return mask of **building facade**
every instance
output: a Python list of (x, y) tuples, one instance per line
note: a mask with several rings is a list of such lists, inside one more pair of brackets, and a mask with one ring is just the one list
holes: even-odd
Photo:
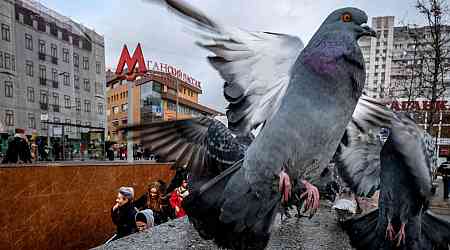
[[(198, 99), (202, 91), (199, 87), (193, 85), (174, 76), (169, 73), (150, 70), (147, 73), (136, 78), (136, 80), (129, 81), (109, 71), (107, 75), (111, 76), (108, 82), (106, 93), (107, 97), (107, 138), (112, 141), (123, 144), (126, 140), (118, 129), (129, 124), (144, 123), (157, 121), (183, 119), (189, 118), (200, 115), (212, 116), (224, 114), (200, 104)], [(133, 107), (132, 106), (133, 118), (131, 122), (128, 118), (128, 100), (129, 94), (128, 83), (132, 86), (131, 92)]]
[[(104, 127), (106, 114), (105, 109), (105, 59), (104, 38), (93, 30), (86, 27), (52, 10), (33, 0), (0, 0), (0, 19), (2, 34), (0, 42), (0, 120), (3, 124), (1, 134), (11, 134), (15, 128), (25, 128), (27, 134), (45, 138), (60, 137), (63, 132), (68, 140), (76, 142), (82, 139), (83, 133), (88, 133), (89, 129), (82, 128), (70, 125), (85, 125), (95, 127)], [(67, 124), (62, 132), (62, 126), (50, 125), (42, 120)]]
[[(419, 70), (424, 64), (419, 55), (430, 48), (426, 41), (431, 35), (428, 27), (408, 26), (395, 26), (395, 17), (391, 16), (386, 17), (374, 17), (372, 20), (372, 26), (377, 32), (377, 38), (363, 38), (360, 42), (360, 46), (364, 57), (366, 68), (366, 80), (365, 93), (374, 98), (387, 98), (391, 99), (391, 108), (397, 111), (408, 111), (413, 113), (417, 123), (426, 130), (427, 128), (427, 120), (429, 116), (433, 114), (435, 123), (431, 134), (437, 138), (440, 157), (450, 157), (450, 107), (448, 102), (450, 99), (450, 93), (447, 84), (447, 90), (433, 103), (419, 94)], [(450, 26), (442, 26), (442, 33), (444, 37), (450, 38)], [(450, 73), (443, 76), (444, 83), (450, 83)], [(450, 63), (450, 57), (444, 59), (445, 63)], [(450, 44), (447, 46), (450, 52)]]

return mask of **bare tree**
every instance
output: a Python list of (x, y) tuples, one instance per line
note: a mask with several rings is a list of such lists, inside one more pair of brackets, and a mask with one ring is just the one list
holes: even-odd
[[(446, 78), (450, 69), (447, 60), (449, 53), (448, 49), (449, 41), (449, 37), (445, 34), (449, 27), (444, 24), (448, 13), (448, 6), (446, 0), (417, 0), (416, 8), (425, 19), (427, 25), (422, 28), (422, 32), (417, 32), (418, 35), (422, 35), (421, 39), (423, 40), (422, 45), (420, 50), (422, 54), (421, 59), (421, 63), (422, 73), (419, 77), (420, 81), (420, 96), (428, 100), (433, 104), (445, 95), (447, 88), (448, 82)], [(427, 127), (427, 131), (433, 136), (437, 138), (437, 134), (433, 130), (434, 125), (439, 122), (439, 118), (435, 115), (439, 112), (435, 106), (430, 111), (426, 121)]]

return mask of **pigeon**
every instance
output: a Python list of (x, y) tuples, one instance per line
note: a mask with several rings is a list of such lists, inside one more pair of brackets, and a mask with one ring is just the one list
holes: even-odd
[[(417, 126), (413, 118), (406, 114), (392, 112), (392, 118), (388, 127), (391, 133), (380, 151), (378, 145), (370, 145), (364, 147), (356, 143), (343, 150), (355, 151), (355, 154), (352, 159), (346, 156), (342, 157), (350, 167), (347, 167), (347, 171), (354, 174), (350, 178), (351, 186), (355, 192), (365, 193), (366, 191), (379, 188), (380, 194), (378, 208), (367, 214), (344, 222), (343, 226), (349, 233), (353, 246), (359, 249), (371, 250), (380, 249), (406, 249), (410, 250), (419, 249), (427, 250), (438, 249), (449, 249), (450, 239), (450, 222), (432, 213), (429, 209), (429, 205), (431, 196), (433, 164), (435, 156), (435, 148), (430, 135)], [(379, 157), (369, 155), (372, 154), (379, 154)], [(360, 131), (362, 135), (368, 131)]]
[[(365, 66), (358, 39), (364, 36), (376, 36), (376, 32), (366, 25), (368, 18), (365, 12), (356, 8), (344, 8), (331, 12), (305, 47), (300, 39), (290, 35), (268, 32), (252, 32), (219, 24), (192, 6), (180, 0), (154, 1), (167, 5), (172, 11), (190, 22), (198, 29), (199, 45), (213, 53), (207, 60), (217, 70), (224, 80), (224, 95), (229, 104), (227, 108), (228, 128), (210, 129), (206, 118), (196, 118), (180, 121), (167, 122), (164, 141), (154, 147), (167, 147), (167, 153), (174, 148), (178, 153), (176, 162), (193, 162), (189, 175), (190, 194), (183, 200), (183, 206), (189, 218), (202, 237), (213, 240), (221, 247), (236, 249), (263, 249), (267, 245), (275, 216), (282, 202), (290, 199), (292, 187), (303, 185), (306, 190), (302, 195), (310, 209), (316, 210), (319, 204), (317, 188), (312, 185), (332, 157), (352, 116), (363, 89), (365, 77)], [(259, 135), (244, 149), (230, 133), (245, 136), (260, 125)], [(187, 137), (182, 145), (170, 143), (174, 137)], [(146, 133), (143, 125), (141, 135)], [(143, 136), (141, 140), (151, 142)]]

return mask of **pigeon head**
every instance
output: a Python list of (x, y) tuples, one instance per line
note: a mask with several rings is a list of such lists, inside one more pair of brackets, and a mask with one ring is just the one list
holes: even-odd
[(368, 18), (367, 14), (363, 11), (359, 9), (355, 8), (341, 8), (333, 12), (328, 16), (323, 24), (320, 29), (321, 32), (340, 30), (341, 31), (346, 31), (354, 34), (355, 38), (358, 39), (364, 36), (369, 36), (376, 37), (376, 32), (372, 29), (366, 25)]

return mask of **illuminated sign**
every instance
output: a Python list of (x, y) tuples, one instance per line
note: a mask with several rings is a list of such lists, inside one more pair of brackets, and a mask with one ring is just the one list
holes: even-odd
[[(146, 65), (140, 44), (138, 43), (132, 57), (131, 57), (126, 45), (123, 47), (116, 70), (115, 74), (118, 76), (124, 76), (127, 80), (131, 81), (135, 80), (137, 76), (140, 76), (147, 73), (147, 69), (154, 71), (170, 74), (172, 76), (197, 88), (201, 89), (201, 82), (192, 77), (188, 74), (177, 68), (171, 65), (154, 61), (147, 61), (147, 65)], [(125, 64), (128, 70), (125, 74), (124, 72)]]
[(442, 100), (441, 100), (433, 102), (429, 101), (393, 101), (391, 104), (391, 109), (396, 110), (394, 111), (411, 110), (420, 110), (424, 111), (435, 110), (439, 111), (450, 110), (448, 104), (447, 106), (448, 101)]
[(171, 65), (154, 61), (148, 61), (148, 69), (159, 72), (167, 73), (187, 83), (200, 89), (201, 89), (201, 82), (195, 79), (181, 70)]
[[(127, 80), (131, 81), (135, 80), (138, 75), (146, 74), (147, 70), (144, 58), (140, 44), (138, 42), (138, 44), (134, 52), (132, 57), (130, 57), (130, 55), (126, 45), (124, 45), (119, 61), (115, 74), (118, 75), (123, 75), (125, 66), (126, 64), (128, 70), (125, 76)], [(135, 67), (138, 65), (138, 68)]]

